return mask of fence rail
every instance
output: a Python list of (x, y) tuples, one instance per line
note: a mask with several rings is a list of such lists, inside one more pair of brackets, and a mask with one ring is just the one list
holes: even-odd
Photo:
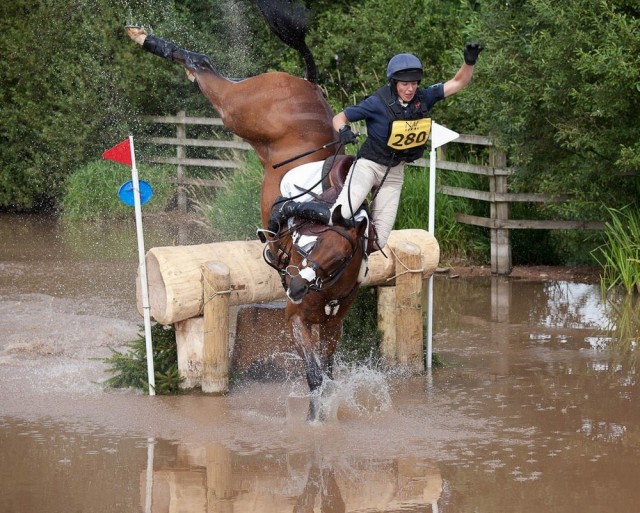
[[(490, 218), (458, 213), (455, 218), (459, 222), (491, 229), (491, 271), (496, 274), (508, 274), (513, 270), (509, 229), (567, 229), (596, 230), (604, 228), (604, 223), (599, 221), (533, 220), (522, 220), (510, 219), (510, 204), (516, 202), (546, 203), (571, 200), (569, 195), (553, 195), (534, 193), (509, 193), (507, 179), (514, 171), (508, 167), (506, 154), (496, 149), (491, 138), (472, 134), (463, 134), (450, 144), (465, 144), (489, 147), (489, 166), (450, 161), (443, 158), (436, 159), (436, 169), (474, 174), (488, 177), (489, 191), (478, 190), (442, 185), (436, 191), (442, 194), (490, 203)], [(144, 120), (155, 123), (176, 125), (176, 137), (149, 137), (146, 142), (159, 146), (176, 147), (176, 157), (148, 157), (148, 162), (176, 165), (177, 172), (174, 181), (178, 186), (178, 209), (186, 211), (187, 207), (185, 186), (190, 185), (210, 187), (224, 187), (224, 181), (219, 178), (207, 179), (186, 177), (185, 168), (192, 166), (221, 169), (234, 169), (239, 167), (238, 163), (232, 160), (193, 158), (187, 157), (187, 148), (220, 148), (244, 151), (252, 149), (249, 144), (239, 139), (203, 139), (187, 137), (187, 126), (192, 125), (224, 126), (221, 119), (204, 117), (189, 117), (182, 111), (175, 116), (147, 116)], [(419, 159), (410, 165), (421, 167), (429, 167), (427, 159)]]
[[(491, 271), (496, 274), (509, 274), (512, 269), (512, 255), (509, 229), (545, 229), (549, 230), (564, 229), (596, 230), (604, 228), (604, 223), (599, 221), (565, 220), (536, 220), (510, 219), (510, 203), (520, 202), (539, 203), (558, 202), (570, 200), (571, 196), (566, 194), (554, 195), (535, 193), (508, 193), (508, 177), (513, 173), (513, 169), (507, 167), (507, 157), (505, 153), (496, 149), (490, 138), (472, 135), (462, 135), (449, 144), (461, 144), (482, 145), (489, 148), (489, 165), (484, 166), (480, 165), (448, 161), (443, 159), (436, 159), (436, 169), (447, 170), (486, 176), (489, 182), (489, 191), (479, 190), (443, 185), (437, 186), (437, 192), (447, 195), (488, 202), (490, 203), (490, 218), (457, 213), (456, 220), (461, 223), (478, 226), (490, 229), (491, 247)], [(429, 163), (424, 159), (420, 159), (413, 164), (425, 168)]]

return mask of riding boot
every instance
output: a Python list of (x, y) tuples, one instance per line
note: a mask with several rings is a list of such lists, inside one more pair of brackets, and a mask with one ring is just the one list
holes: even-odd
[(305, 219), (319, 222), (328, 225), (332, 225), (332, 214), (331, 209), (328, 205), (318, 202), (298, 202), (290, 200), (274, 204), (268, 224), (268, 230), (275, 233), (279, 231), (281, 224), (288, 219), (292, 217), (299, 217)]

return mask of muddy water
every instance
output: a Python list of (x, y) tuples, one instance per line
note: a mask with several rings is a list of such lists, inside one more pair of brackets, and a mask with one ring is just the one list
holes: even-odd
[[(302, 421), (306, 407), (304, 382), (247, 382), (236, 385), (227, 397), (149, 397), (126, 391), (104, 391), (99, 382), (106, 377), (99, 358), (134, 337), (140, 322), (134, 306), (135, 240), (132, 226), (68, 228), (45, 219), (0, 215), (0, 379), (5, 390), (0, 399), (0, 511), (21, 512), (218, 512), (404, 511), (413, 512), (634, 512), (640, 500), (640, 403), (637, 366), (631, 341), (624, 356), (610, 328), (618, 316), (601, 302), (598, 286), (564, 282), (530, 282), (497, 278), (435, 279), (434, 349), (449, 365), (418, 377), (399, 376), (364, 367), (339, 367), (334, 419), (322, 427), (310, 427)], [(201, 235), (165, 222), (145, 230), (152, 245), (199, 241)]]

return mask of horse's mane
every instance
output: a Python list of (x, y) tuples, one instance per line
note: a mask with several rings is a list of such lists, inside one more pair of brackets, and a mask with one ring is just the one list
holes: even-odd
[(311, 12), (300, 0), (256, 0), (257, 5), (263, 17), (271, 29), (283, 42), (297, 51), (303, 59), (306, 67), (306, 78), (313, 83), (318, 83), (318, 73), (314, 58), (305, 41), (308, 29), (312, 16)]

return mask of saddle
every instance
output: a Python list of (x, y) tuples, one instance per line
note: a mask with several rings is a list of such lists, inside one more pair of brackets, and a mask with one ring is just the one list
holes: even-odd
[[(324, 162), (322, 170), (322, 193), (313, 195), (317, 200), (329, 204), (333, 204), (342, 190), (349, 172), (356, 158), (351, 155), (337, 155), (328, 158)], [(366, 255), (377, 249), (377, 236), (374, 225), (368, 220), (362, 220), (358, 222), (368, 222)], [(298, 230), (305, 235), (317, 235), (327, 229), (326, 226), (315, 223), (306, 223)], [(365, 201), (361, 208), (365, 210), (368, 218), (370, 218), (367, 201)], [(295, 222), (304, 220), (296, 218)]]
[(355, 159), (353, 156), (338, 155), (327, 158), (323, 165), (322, 171), (323, 181), (322, 183), (323, 191), (318, 198), (330, 203), (334, 203), (342, 189), (349, 171)]

